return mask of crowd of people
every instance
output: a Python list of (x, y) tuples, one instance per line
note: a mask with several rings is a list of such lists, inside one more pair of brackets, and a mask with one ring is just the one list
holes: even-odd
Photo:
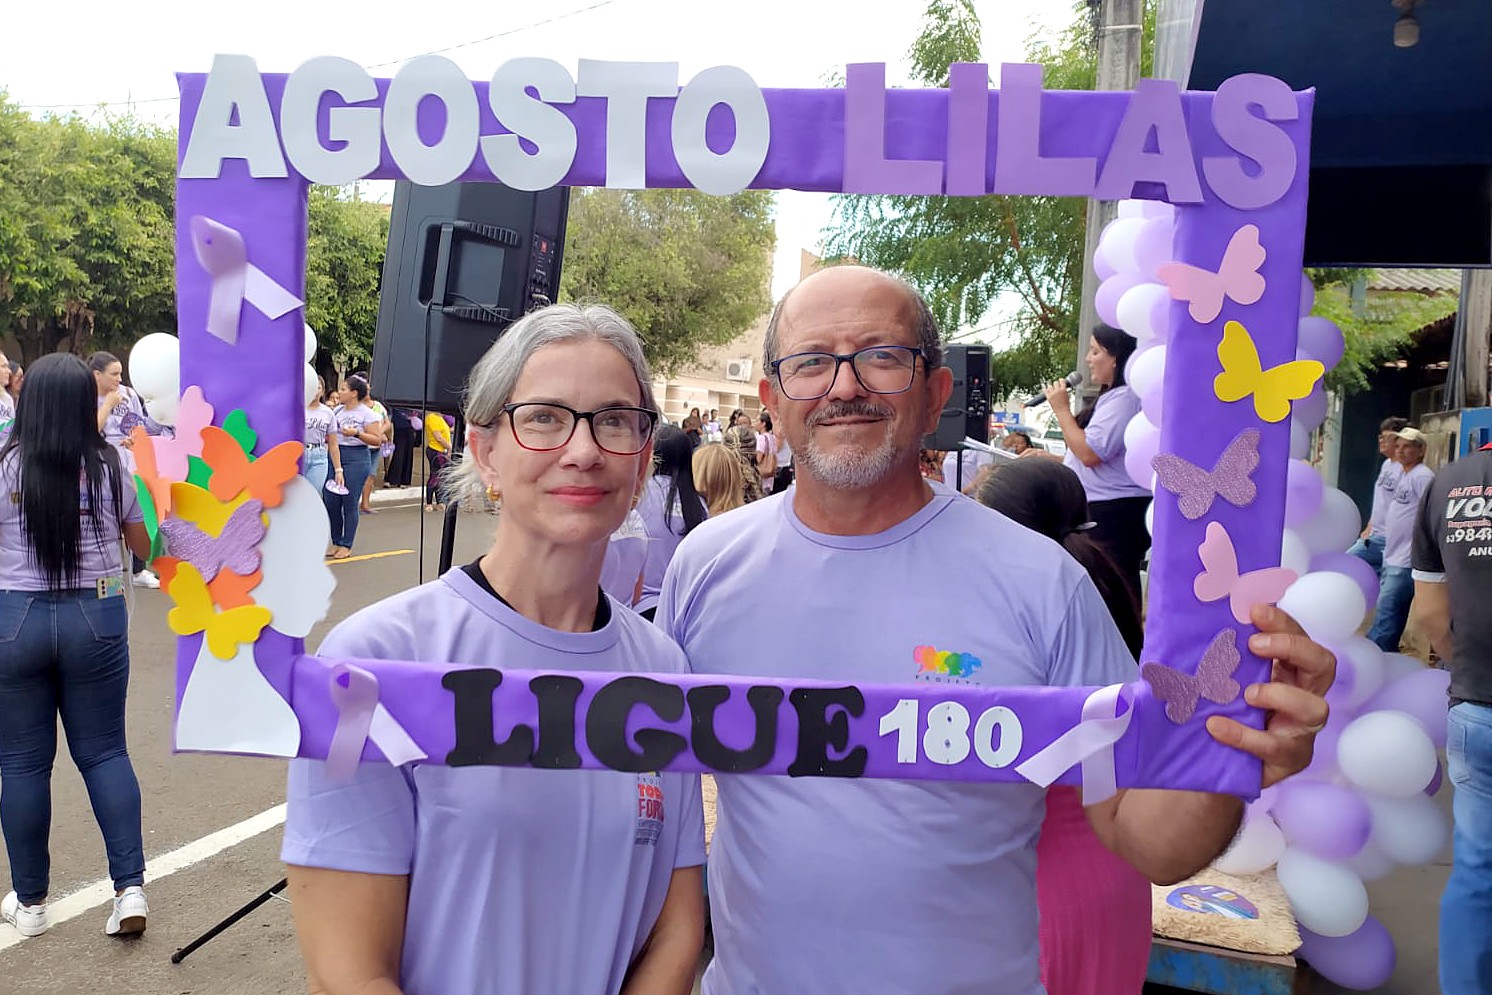
[[(432, 469), (424, 503), (473, 502), (498, 509), (490, 548), (435, 580), (366, 607), (332, 629), (321, 656), (442, 662), (497, 658), (517, 669), (685, 673), (892, 684), (917, 680), (914, 649), (931, 644), (980, 662), (952, 680), (988, 685), (1108, 685), (1137, 679), (1148, 500), (1123, 474), (1123, 426), (1138, 405), (1123, 376), (1135, 340), (1101, 327), (1085, 360), (1100, 394), (1074, 415), (1065, 383), (1047, 389), (1067, 450), (1060, 459), (1012, 431), (999, 457), (971, 465), (963, 495), (947, 483), (944, 457), (922, 448), (953, 388), (928, 305), (901, 279), (860, 265), (815, 272), (777, 302), (766, 331), (759, 413), (692, 410), (678, 425), (662, 423), (640, 340), (625, 318), (605, 306), (549, 305), (514, 322), (469, 374), (461, 448), (444, 418), (381, 408), (357, 374), (306, 406), (306, 475), (325, 495), (334, 558), (351, 555), (370, 480), (387, 447), (422, 442)], [(1243, 815), (1239, 798), (1199, 792), (1128, 790), (1085, 808), (1075, 790), (956, 782), (721, 776), (708, 878), (714, 953), (702, 984), (707, 995), (789, 991), (1135, 995), (1143, 985), (1150, 941), (1149, 882), (1177, 882), (1207, 865), (1230, 843)], [(364, 764), (346, 779), (305, 758), (290, 763), (283, 849), (296, 928), (312, 990), (334, 992), (578, 992), (685, 995), (694, 985), (706, 921), (701, 780), (682, 773)], [(46, 930), (49, 774), (58, 714), (100, 820), (117, 893), (108, 932), (145, 928), (138, 789), (122, 738), (128, 656), (119, 540), (142, 558), (150, 547), (132, 489), (121, 408), (148, 422), (118, 382), (118, 360), (54, 356), (34, 364), (0, 461), (13, 501), (0, 504), (0, 637), (18, 648), (0, 656), (0, 807), (14, 884), (0, 911), (27, 936)], [(1491, 924), (1482, 841), (1463, 842), (1486, 812), (1487, 720), (1486, 625), (1468, 626), (1466, 584), (1485, 583), (1485, 564), (1441, 556), (1443, 521), (1409, 515), (1414, 586), (1432, 586), (1425, 617), (1465, 664), (1448, 774), (1457, 785), (1457, 891), (1475, 912), (1470, 930)], [(1249, 649), (1275, 662), (1271, 678), (1245, 692), (1265, 718), (1258, 728), (1213, 715), (1205, 733), (1261, 761), (1261, 789), (1307, 767), (1336, 661), (1278, 608), (1255, 606)], [(1391, 441), (1401, 469), (1378, 488), (1394, 506), (1450, 494), (1422, 468), (1424, 436), (1396, 424)], [(1400, 580), (1397, 516), (1387, 507), (1378, 522), (1386, 592)], [(90, 428), (60, 448), (61, 411)], [(1489, 928), (1457, 939), (1487, 957)], [(1485, 983), (1488, 967), (1474, 958), (1462, 972)], [(764, 650), (791, 632), (792, 652)]]

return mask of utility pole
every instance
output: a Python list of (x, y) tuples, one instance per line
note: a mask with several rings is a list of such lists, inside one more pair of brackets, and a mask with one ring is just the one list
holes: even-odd
[[(1098, 57), (1096, 90), (1132, 90), (1140, 76), (1144, 0), (1089, 0), (1097, 5), (1099, 13), (1097, 36)], [(1092, 393), (1095, 388), (1089, 383), (1083, 358), (1088, 348), (1092, 329), (1098, 321), (1093, 299), (1099, 282), (1093, 270), (1092, 261), (1103, 227), (1117, 215), (1116, 203), (1090, 200), (1088, 204), (1083, 261), (1084, 267), (1076, 368), (1084, 373), (1084, 393)]]

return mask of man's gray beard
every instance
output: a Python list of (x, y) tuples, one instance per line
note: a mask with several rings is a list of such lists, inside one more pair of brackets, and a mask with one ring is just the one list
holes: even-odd
[(897, 454), (891, 436), (891, 426), (888, 421), (887, 433), (879, 445), (868, 451), (859, 447), (841, 446), (829, 453), (817, 448), (811, 430), (801, 454), (795, 453), (795, 459), (800, 460), (810, 475), (833, 489), (850, 490), (866, 488), (880, 482), (892, 469), (896, 463)]

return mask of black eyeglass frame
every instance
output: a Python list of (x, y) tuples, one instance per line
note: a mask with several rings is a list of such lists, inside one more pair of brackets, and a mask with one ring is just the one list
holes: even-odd
[[(821, 351), (806, 351), (781, 357), (771, 362), (770, 368), (777, 381), (779, 387), (789, 399), (803, 401), (816, 400), (827, 395), (837, 381), (839, 368), (848, 362), (859, 385), (868, 392), (883, 395), (895, 395), (910, 390), (915, 382), (917, 360), (921, 359), (927, 370), (931, 369), (927, 355), (922, 347), (897, 344), (870, 345), (849, 354), (837, 354)], [(894, 350), (912, 353), (911, 375), (906, 386), (895, 390), (878, 390), (867, 385), (855, 362), (856, 357), (868, 352)], [(824, 390), (812, 396), (800, 397), (790, 393), (783, 380), (780, 366), (786, 361), (805, 356), (817, 356), (834, 359), (835, 365), (832, 374), (827, 378)]]
[[(654, 437), (659, 417), (658, 412), (643, 407), (623, 405), (613, 405), (590, 411), (580, 411), (562, 403), (547, 401), (530, 401), (526, 402), (512, 402), (502, 405), (500, 412), (508, 416), (511, 435), (522, 449), (533, 452), (552, 452), (563, 448), (569, 444), (582, 420), (588, 422), (592, 438), (598, 448), (611, 455), (622, 456), (634, 456), (642, 452)], [(563, 410), (569, 413), (573, 420), (569, 434), (559, 443), (551, 447), (536, 447), (526, 444), (520, 437), (513, 414), (516, 410), (529, 406), (541, 406)], [(618, 411), (632, 412), (646, 416), (649, 425), (637, 449), (625, 452), (614, 450), (601, 443), (596, 431), (594, 419), (597, 415)]]

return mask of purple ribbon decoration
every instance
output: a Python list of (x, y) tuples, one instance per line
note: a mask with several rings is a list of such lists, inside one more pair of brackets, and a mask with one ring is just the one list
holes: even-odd
[(338, 715), (326, 758), (329, 776), (344, 781), (356, 773), (366, 743), (371, 739), (391, 764), (397, 766), (424, 759), (426, 755), (398, 722), (379, 702), (379, 683), (377, 677), (365, 669), (348, 663), (338, 663), (330, 671), (329, 690)]
[(304, 302), (247, 260), (247, 252), (241, 232), (201, 215), (191, 217), (190, 228), (193, 248), (198, 262), (212, 278), (206, 326), (208, 332), (227, 343), (236, 344), (242, 304), (246, 301), (271, 319), (276, 319), (302, 305)]
[(1092, 805), (1108, 799), (1117, 792), (1117, 774), (1113, 747), (1128, 729), (1134, 714), (1133, 694), (1126, 685), (1118, 684), (1096, 689), (1084, 702), (1080, 722), (1038, 753), (1016, 767), (1018, 773), (1042, 787), (1050, 787), (1062, 773), (1076, 765), (1081, 765), (1082, 778), (1081, 787), (1083, 804)]

